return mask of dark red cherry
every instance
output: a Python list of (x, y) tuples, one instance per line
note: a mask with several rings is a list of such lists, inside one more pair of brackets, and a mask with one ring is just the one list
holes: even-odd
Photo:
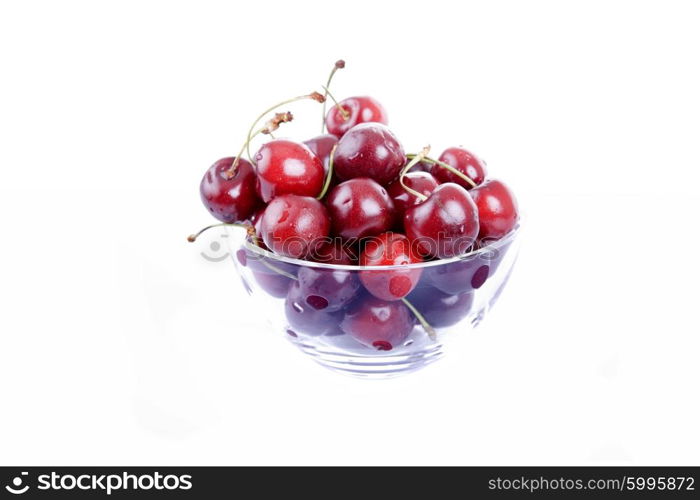
[[(421, 202), (416, 196), (405, 189), (398, 179), (388, 186), (387, 191), (394, 203), (397, 217), (402, 219), (406, 209)], [(403, 181), (408, 187), (427, 196), (431, 194), (438, 185), (438, 183), (430, 173), (424, 172), (414, 172), (412, 171), (404, 176)]]
[[(360, 256), (360, 266), (404, 266), (421, 262), (420, 256), (416, 253), (407, 237), (401, 234), (390, 232), (368, 239)], [(374, 296), (387, 301), (398, 300), (406, 296), (414, 289), (418, 282), (422, 272), (421, 268), (415, 269), (365, 270), (360, 271), (360, 280), (366, 289)]]
[(499, 239), (511, 231), (515, 226), (519, 217), (517, 202), (511, 190), (502, 181), (492, 179), (473, 189), (471, 193), (478, 209), (480, 230), (479, 231), (479, 239), (494, 240)]
[(256, 192), (256, 175), (250, 163), (241, 158), (234, 172), (229, 171), (235, 158), (229, 157), (218, 160), (205, 173), (200, 184), (200, 194), (203, 203), (213, 216), (226, 223), (246, 221), (262, 203)]
[(415, 324), (415, 317), (403, 303), (398, 301), (386, 301), (367, 295), (351, 305), (344, 317), (340, 326), (345, 333), (364, 345), (379, 350), (390, 350), (401, 345), (409, 336)]
[[(355, 271), (309, 267), (300, 267), (298, 277), (301, 292), (305, 297), (306, 303), (313, 308), (330, 312), (338, 311), (350, 302), (356, 295), (360, 287), (360, 284)], [(314, 261), (328, 264), (343, 265), (354, 265), (354, 260), (348, 248), (343, 246), (338, 242), (324, 244), (314, 255), (310, 256)]]
[[(486, 176), (486, 165), (477, 157), (462, 147), (452, 147), (445, 150), (439, 158), (439, 160), (453, 167), (474, 181), (476, 185), (482, 184)], [(451, 182), (456, 183), (467, 189), (472, 189), (473, 186), (452, 172), (438, 165), (432, 165), (431, 172), (437, 181), (441, 183)]]
[(373, 98), (368, 96), (362, 96), (358, 97), (352, 97), (342, 100), (339, 104), (345, 112), (345, 116), (340, 110), (337, 105), (332, 107), (329, 111), (326, 117), (326, 126), (329, 132), (337, 137), (341, 137), (351, 128), (358, 124), (368, 122), (375, 122), (384, 124), (388, 124), (388, 119), (386, 111), (380, 103)]
[(309, 302), (309, 296), (299, 282), (294, 282), (289, 288), (285, 304), (285, 314), (290, 326), (295, 332), (313, 336), (327, 334), (335, 333), (338, 324), (342, 318), (342, 314), (334, 314), (313, 305), (313, 300)]
[(445, 293), (435, 288), (422, 286), (417, 288), (409, 295), (407, 299), (421, 314), (430, 325), (434, 327), (441, 328), (451, 326), (457, 323), (469, 314), (471, 310), (473, 302), (473, 293), (449, 294)]
[(491, 267), (491, 261), (480, 254), (476, 254), (463, 260), (444, 264), (432, 267), (426, 270), (427, 276), (427, 280), (436, 288), (448, 294), (455, 294), (472, 291), (481, 287), (490, 275)]
[(331, 217), (334, 233), (346, 239), (360, 238), (377, 235), (390, 229), (394, 221), (395, 213), (394, 205), (386, 190), (376, 182), (368, 178), (356, 178), (341, 183), (332, 189), (327, 199), (327, 206)]
[(330, 227), (330, 220), (326, 209), (316, 198), (292, 195), (284, 195), (275, 198), (269, 203), (264, 212), (261, 223), (261, 236), (266, 246), (275, 253), (294, 258), (304, 258), (318, 249), (328, 238)]
[(336, 136), (328, 134), (324, 134), (305, 141), (304, 143), (322, 162), (326, 171), (327, 171), (330, 154), (333, 148), (337, 144), (338, 140)]
[(263, 291), (272, 296), (278, 298), (283, 298), (287, 296), (288, 290), (293, 281), (289, 278), (283, 275), (276, 273), (271, 270), (265, 272), (261, 271), (254, 271), (253, 274), (255, 280)]
[(340, 265), (353, 265), (357, 263), (358, 259), (358, 253), (354, 245), (349, 245), (345, 242), (341, 242), (335, 239), (331, 242), (325, 243), (320, 247), (313, 254), (308, 257), (311, 261), (322, 263)]
[(406, 157), (402, 146), (396, 137), (386, 126), (376, 123), (364, 123), (351, 128), (340, 140), (334, 156), (334, 170), (341, 181), (359, 177), (370, 177), (380, 184), (386, 185), (397, 177), (402, 168), (406, 163)]
[(285, 139), (275, 139), (263, 145), (255, 155), (256, 169), (258, 180), (257, 189), (259, 195), (266, 203), (278, 196), (289, 194), (316, 197), (320, 192), (324, 182), (324, 170), (322, 162), (306, 145)]
[(453, 183), (446, 183), (437, 187), (427, 200), (408, 209), (404, 216), (404, 227), (408, 238), (418, 245), (421, 252), (437, 258), (446, 258), (466, 253), (475, 241), (479, 230), (479, 223), (476, 206), (469, 193), (462, 187)]

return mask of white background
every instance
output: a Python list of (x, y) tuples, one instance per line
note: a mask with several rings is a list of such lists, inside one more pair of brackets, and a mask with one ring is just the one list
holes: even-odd
[[(700, 463), (699, 409), (698, 232), (700, 167), (700, 33), (695, 2), (386, 2), (355, 0), (346, 3), (267, 0), (263, 2), (3, 2), (0, 8), (0, 405), (0, 463), (9, 464), (696, 464)], [(213, 160), (236, 152), (251, 120), (269, 104), (320, 87), (335, 59), (348, 61), (333, 87), (337, 96), (372, 94), (387, 106), (391, 126), (409, 151), (463, 144), (487, 160), (492, 175), (505, 179), (517, 193), (528, 220), (521, 256), (510, 284), (493, 313), (479, 329), (462, 337), (444, 360), (414, 375), (383, 382), (359, 381), (334, 374), (306, 359), (281, 337), (260, 327), (262, 312), (244, 294), (231, 263), (209, 264), (199, 253), (210, 250), (216, 234), (188, 246), (184, 236), (211, 221), (197, 196), (200, 177)], [(317, 132), (321, 106), (309, 102), (293, 107), (298, 119), (285, 133), (301, 139)]]

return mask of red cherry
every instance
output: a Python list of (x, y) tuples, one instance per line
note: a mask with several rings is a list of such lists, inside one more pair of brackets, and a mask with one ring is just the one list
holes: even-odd
[(415, 317), (402, 302), (394, 301), (390, 302), (368, 295), (351, 305), (340, 325), (342, 331), (362, 344), (380, 350), (389, 350), (402, 344), (408, 337), (413, 329), (415, 322)]
[(368, 178), (355, 178), (337, 185), (328, 195), (327, 204), (332, 221), (334, 233), (346, 239), (360, 238), (377, 235), (390, 229), (394, 221), (394, 205), (386, 190), (376, 182)]
[(317, 249), (317, 251), (309, 257), (315, 262), (339, 265), (355, 265), (358, 259), (356, 251), (353, 246), (350, 246), (343, 244), (336, 239), (332, 242), (325, 243)]
[[(486, 176), (486, 166), (480, 159), (462, 147), (452, 147), (445, 150), (439, 158), (439, 160), (453, 167), (474, 181), (476, 185), (482, 184)], [(441, 183), (451, 182), (456, 183), (469, 190), (473, 188), (473, 186), (452, 172), (438, 165), (432, 165), (431, 172), (437, 181)]]
[(478, 209), (479, 221), (479, 239), (495, 240), (504, 236), (514, 228), (519, 218), (517, 202), (511, 190), (502, 181), (492, 179), (473, 189), (471, 193)]
[(343, 313), (337, 314), (329, 313), (328, 309), (323, 309), (316, 306), (311, 298), (316, 296), (309, 296), (299, 282), (293, 282), (289, 289), (285, 303), (285, 314), (290, 326), (294, 329), (295, 333), (300, 333), (313, 336), (334, 333)]
[[(388, 232), (368, 240), (360, 257), (360, 266), (392, 266), (413, 264), (423, 261), (414, 251), (410, 242), (407, 237), (398, 233)], [(360, 270), (360, 280), (366, 289), (374, 296), (387, 301), (399, 300), (409, 294), (416, 287), (422, 272), (422, 268), (401, 270), (395, 269), (383, 271), (377, 270)]]
[(358, 97), (352, 97), (342, 100), (339, 104), (345, 112), (344, 114), (337, 105), (332, 107), (329, 111), (326, 117), (326, 126), (329, 132), (340, 138), (351, 128), (358, 124), (368, 122), (375, 122), (384, 124), (388, 124), (388, 119), (387, 114), (384, 108), (378, 101), (371, 97), (367, 96), (362, 96)]
[[(398, 179), (388, 186), (387, 191), (394, 203), (396, 210), (397, 218), (402, 218), (407, 209), (412, 206), (418, 204), (422, 201), (414, 194), (407, 191)], [(410, 188), (426, 196), (430, 195), (439, 184), (430, 173), (420, 171), (416, 172), (412, 171), (403, 177), (403, 182)]]
[(329, 234), (330, 222), (326, 208), (315, 198), (292, 195), (284, 195), (275, 198), (269, 203), (264, 212), (261, 223), (261, 235), (265, 244), (275, 253), (294, 258), (303, 258), (317, 250), (322, 244), (326, 242)]
[(324, 134), (305, 141), (304, 143), (322, 162), (327, 173), (327, 171), (330, 154), (333, 148), (337, 144), (338, 140), (336, 136), (328, 134)]
[(409, 302), (418, 310), (426, 321), (433, 327), (443, 328), (454, 325), (468, 315), (471, 310), (474, 297), (472, 293), (448, 294), (429, 286), (422, 286), (415, 289), (408, 297)]
[(376, 123), (364, 123), (351, 128), (339, 141), (334, 158), (334, 170), (342, 181), (359, 177), (370, 177), (384, 186), (396, 178), (407, 161), (403, 148), (397, 138), (386, 126)]
[(261, 203), (256, 191), (256, 178), (255, 173), (250, 163), (244, 159), (240, 159), (234, 172), (229, 171), (235, 158), (229, 157), (218, 160), (205, 173), (200, 184), (200, 193), (203, 204), (217, 219), (229, 223), (246, 221)]
[(306, 145), (283, 139), (277, 139), (264, 144), (255, 155), (256, 167), (258, 178), (258, 192), (263, 201), (267, 202), (280, 195), (290, 194), (316, 197), (320, 192), (324, 182), (324, 170), (322, 162)]
[(408, 238), (419, 245), (420, 251), (437, 258), (445, 258), (463, 254), (468, 251), (476, 239), (479, 229), (479, 222), (477, 214), (477, 208), (469, 193), (462, 187), (453, 183), (446, 183), (437, 187), (427, 200), (406, 210), (404, 217), (404, 227)]

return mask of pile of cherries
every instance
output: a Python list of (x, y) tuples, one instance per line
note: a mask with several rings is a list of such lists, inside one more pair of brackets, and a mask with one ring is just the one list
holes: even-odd
[[(398, 138), (389, 130), (387, 114), (378, 100), (365, 96), (347, 98), (333, 105), (323, 119), (328, 133), (300, 142), (275, 137), (262, 145), (248, 160), (242, 156), (258, 133), (271, 135), (284, 123), (293, 120), (291, 113), (277, 113), (256, 131), (257, 123), (276, 108), (271, 108), (255, 122), (238, 156), (220, 159), (207, 170), (200, 184), (201, 200), (212, 215), (224, 223), (245, 226), (253, 243), (275, 254), (295, 259), (347, 266), (360, 265), (378, 268), (353, 271), (314, 266), (293, 265), (269, 257), (253, 263), (250, 252), (238, 253), (240, 263), (251, 267), (261, 287), (273, 296), (286, 298), (285, 309), (291, 331), (311, 335), (349, 335), (364, 346), (387, 351), (406, 340), (418, 320), (430, 335), (434, 328), (456, 323), (471, 308), (472, 292), (488, 278), (489, 267), (453, 264), (421, 268), (410, 264), (459, 256), (499, 240), (513, 230), (518, 221), (518, 208), (513, 194), (502, 181), (488, 178), (485, 163), (463, 147), (448, 147), (436, 160), (428, 157), (429, 147), (415, 154), (407, 154)], [(326, 86), (324, 95), (316, 92), (290, 100), (310, 99), (323, 103), (331, 95)], [(429, 285), (415, 289), (422, 275)], [(339, 60), (330, 76), (345, 65)]]

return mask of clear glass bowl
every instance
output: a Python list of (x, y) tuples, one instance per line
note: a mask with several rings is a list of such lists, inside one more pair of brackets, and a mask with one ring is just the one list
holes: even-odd
[[(283, 257), (264, 250), (246, 239), (240, 230), (229, 229), (229, 243), (234, 262), (247, 292), (258, 302), (269, 324), (316, 362), (334, 371), (365, 378), (386, 378), (418, 370), (442, 358), (446, 343), (453, 336), (464, 335), (479, 324), (497, 300), (508, 280), (517, 257), (519, 225), (511, 233), (483, 248), (455, 258), (402, 266), (364, 267), (317, 263)], [(387, 301), (376, 298), (366, 291), (365, 284), (377, 291), (405, 286), (408, 278), (419, 282), (405, 300)]]

